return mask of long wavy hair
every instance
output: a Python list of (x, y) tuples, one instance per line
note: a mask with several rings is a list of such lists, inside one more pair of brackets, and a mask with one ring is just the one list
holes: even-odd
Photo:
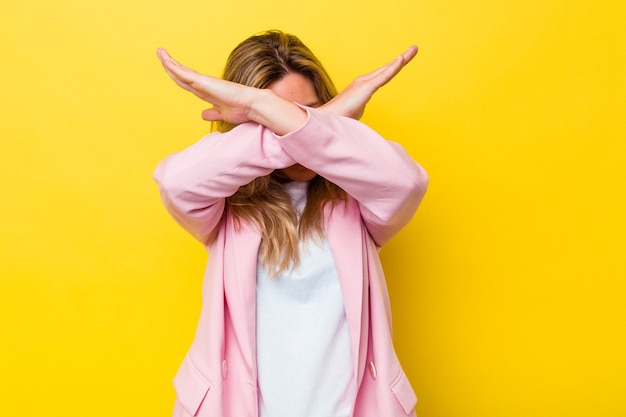
[[(269, 175), (258, 178), (239, 188), (235, 194), (227, 198), (227, 207), (236, 222), (245, 221), (257, 227), (263, 236), (260, 252), (262, 264), (274, 275), (297, 265), (299, 261), (299, 240), (321, 237), (324, 232), (324, 205), (346, 200), (346, 193), (333, 183), (318, 175), (307, 184), (307, 203), (299, 219), (292, 205), (290, 197), (284, 189), (282, 185), (290, 180), (277, 170)], [(320, 62), (311, 51), (296, 36), (273, 30), (255, 35), (245, 40), (232, 51), (227, 61), (223, 75), (224, 79), (257, 88), (267, 88), (290, 73), (298, 73), (311, 80), (321, 104), (328, 102), (336, 95), (336, 88)], [(215, 122), (215, 130), (225, 132), (231, 129), (235, 126), (225, 122)]]

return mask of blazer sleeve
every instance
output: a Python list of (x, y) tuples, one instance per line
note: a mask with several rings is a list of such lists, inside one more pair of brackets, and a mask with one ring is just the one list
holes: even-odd
[(321, 175), (342, 188), (359, 203), (362, 219), (370, 235), (378, 246), (382, 246), (410, 221), (422, 200), (428, 186), (428, 177), (424, 169), (411, 158), (399, 144), (386, 140), (369, 127), (358, 121), (348, 118), (334, 115), (321, 109), (306, 108), (308, 115), (308, 120), (301, 128), (279, 138), (283, 148), (295, 161)]
[(214, 132), (182, 151), (169, 156), (158, 165), (153, 176), (158, 185), (162, 200), (167, 210), (180, 225), (204, 244), (208, 244), (222, 217), (225, 207), (225, 199), (235, 193), (239, 187), (248, 183), (258, 177), (269, 174), (275, 169), (281, 169), (292, 165), (296, 162), (283, 150), (276, 136), (265, 127), (252, 123), (244, 123), (225, 133)]

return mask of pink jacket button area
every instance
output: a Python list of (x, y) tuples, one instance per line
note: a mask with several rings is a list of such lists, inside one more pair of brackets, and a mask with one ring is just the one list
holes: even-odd
[(223, 360), (222, 365), (222, 377), (225, 379), (227, 375), (228, 371), (228, 366), (226, 360)]
[(376, 379), (377, 375), (377, 371), (375, 365), (373, 361), (370, 361), (369, 363), (369, 367), (370, 373), (373, 379)]

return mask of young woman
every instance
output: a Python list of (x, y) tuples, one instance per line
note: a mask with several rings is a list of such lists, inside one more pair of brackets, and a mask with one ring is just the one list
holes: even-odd
[(203, 119), (216, 122), (219, 130), (164, 160), (154, 172), (165, 206), (177, 222), (205, 245), (210, 254), (203, 287), (203, 304), (195, 339), (174, 380), (177, 397), (173, 416), (231, 417), (389, 417), (413, 415), (416, 398), (392, 346), (389, 300), (377, 251), (412, 218), (426, 191), (427, 175), (398, 145), (386, 140), (358, 121), (373, 93), (397, 74), (418, 52), (414, 46), (385, 66), (357, 79), (339, 94), (317, 58), (297, 37), (273, 30), (246, 39), (230, 54), (223, 79), (202, 75), (176, 62), (161, 48), (157, 53), (166, 71), (177, 84), (214, 106), (203, 112)]

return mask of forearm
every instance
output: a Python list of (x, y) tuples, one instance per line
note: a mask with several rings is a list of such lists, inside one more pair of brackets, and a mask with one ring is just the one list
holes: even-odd
[(387, 141), (374, 131), (362, 123), (343, 117), (338, 117), (320, 109), (309, 109), (309, 120), (303, 128), (280, 139), (281, 144), (294, 160), (338, 185), (359, 202), (363, 218), (370, 232), (378, 244), (382, 245), (410, 220), (422, 199), (427, 187), (428, 177), (424, 170), (397, 144)]
[(252, 123), (245, 123), (226, 133), (214, 133), (183, 150), (169, 156), (159, 164), (153, 175), (158, 184), (164, 204), (170, 213), (180, 224), (202, 242), (218, 223), (222, 215), (225, 199), (236, 192), (239, 187), (258, 177), (269, 174), (275, 169), (285, 168), (296, 162), (281, 148), (274, 134), (265, 127)]
[(306, 111), (297, 105), (280, 97), (272, 91), (268, 89), (260, 89), (255, 91), (250, 107), (250, 119), (255, 122), (266, 127), (279, 136), (282, 136), (298, 129), (305, 123), (308, 117)]

